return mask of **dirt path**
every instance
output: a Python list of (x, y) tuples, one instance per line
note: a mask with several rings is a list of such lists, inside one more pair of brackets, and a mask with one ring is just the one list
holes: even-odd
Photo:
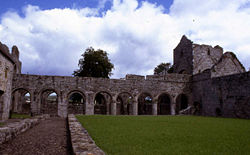
[(68, 146), (67, 135), (66, 120), (62, 118), (50, 118), (41, 122), (36, 126), (22, 134), (18, 136), (14, 139), (13, 140), (1, 145), (0, 148), (0, 154), (7, 155), (70, 155), (70, 150)]

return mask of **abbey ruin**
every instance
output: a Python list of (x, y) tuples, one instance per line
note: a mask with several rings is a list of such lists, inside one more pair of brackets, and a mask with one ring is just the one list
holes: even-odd
[[(59, 76), (49, 76), (21, 74), (21, 65), (18, 48), (14, 46), (11, 53), (6, 45), (0, 43), (0, 119), (3, 120), (9, 119), (10, 113), (27, 113), (32, 115), (47, 114), (54, 116), (67, 117), (68, 114), (82, 114), (91, 115), (95, 114), (114, 115), (170, 115), (187, 114), (207, 116), (215, 116), (245, 118), (250, 118), (250, 72), (246, 72), (244, 67), (237, 58), (234, 53), (230, 52), (223, 53), (223, 49), (218, 46), (201, 45), (195, 44), (184, 36), (174, 50), (174, 73), (163, 75), (149, 75), (145, 77), (137, 75), (126, 75), (125, 79), (112, 79), (81, 77)], [(73, 94), (77, 96), (77, 100), (71, 98)]]

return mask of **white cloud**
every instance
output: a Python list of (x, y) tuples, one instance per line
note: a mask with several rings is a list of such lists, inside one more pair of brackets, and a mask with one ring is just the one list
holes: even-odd
[[(23, 73), (67, 75), (71, 75), (77, 67), (78, 61), (81, 55), (87, 47), (92, 46), (106, 50), (115, 66), (114, 74), (113, 78), (123, 77), (127, 74), (152, 74), (155, 66), (162, 62), (167, 62), (172, 61), (172, 51), (178, 43), (182, 35), (185, 34), (195, 42), (215, 45), (219, 44), (226, 50), (234, 51), (242, 62), (248, 68), (250, 65), (249, 61), (250, 57), (250, 20), (248, 0), (235, 1), (229, 2), (212, 0), (205, 4), (197, 0), (175, 0), (170, 10), (169, 14), (164, 13), (164, 8), (144, 1), (139, 8), (137, 0), (114, 0), (111, 9), (105, 12), (102, 12), (102, 16), (97, 16), (98, 9), (85, 8), (81, 9), (61, 9), (41, 10), (36, 6), (32, 6), (28, 5), (24, 10), (25, 17), (22, 17), (15, 12), (9, 12), (3, 15), (0, 24), (0, 40), (9, 46), (17, 45), (21, 53), (21, 59), (23, 63)], [(98, 7), (103, 8), (106, 2), (110, 2), (110, 0), (103, 0)]]

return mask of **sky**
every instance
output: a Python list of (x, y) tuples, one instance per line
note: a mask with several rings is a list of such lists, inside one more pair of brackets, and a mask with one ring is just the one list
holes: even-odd
[(219, 45), (226, 51), (231, 51), (235, 53), (246, 69), (250, 68), (250, 0), (207, 0), (206, 2), (198, 0), (99, 0), (0, 0), (0, 41), (5, 44), (10, 48), (15, 45), (19, 48), (22, 65), (22, 73), (27, 74), (53, 75), (72, 76), (73, 71), (78, 69), (78, 62), (86, 48), (90, 47), (107, 51), (109, 57), (115, 68), (112, 72), (113, 74), (111, 78), (121, 78), (128, 74), (148, 75), (152, 74), (155, 67), (162, 62), (169, 62), (173, 63), (173, 50), (177, 45), (184, 34), (195, 43), (202, 44), (206, 44), (214, 46)]

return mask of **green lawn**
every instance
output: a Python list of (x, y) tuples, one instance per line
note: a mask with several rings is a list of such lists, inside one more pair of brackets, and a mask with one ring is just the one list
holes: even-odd
[(12, 113), (11, 115), (11, 119), (20, 119), (31, 118), (31, 116), (27, 114), (22, 114)]
[(152, 154), (156, 155), (161, 154), (209, 154), (207, 155), (216, 154), (233, 154), (237, 155), (246, 154), (250, 154), (250, 120), (219, 118), (206, 117), (186, 116), (105, 116), (97, 115), (91, 116), (77, 115), (78, 119), (88, 131), (91, 136), (99, 147), (105, 151), (109, 155), (114, 154), (118, 155), (125, 154), (123, 155), (144, 154)]

